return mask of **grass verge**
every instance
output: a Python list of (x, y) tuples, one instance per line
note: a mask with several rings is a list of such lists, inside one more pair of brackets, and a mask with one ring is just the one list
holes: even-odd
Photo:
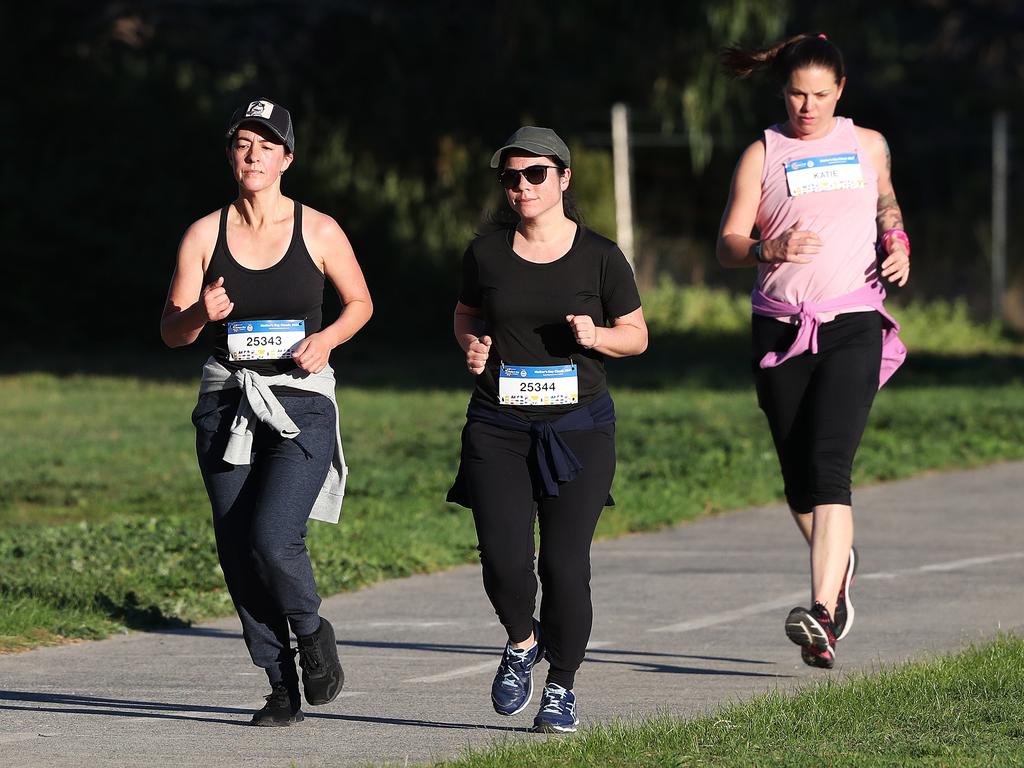
[(698, 768), (702, 766), (832, 766), (871, 767), (894, 766), (1019, 766), (1024, 764), (1024, 639), (1006, 635), (953, 655), (812, 685), (794, 694), (771, 693), (740, 704), (726, 706), (706, 717), (685, 721), (666, 716), (635, 723), (616, 723), (586, 728), (574, 737), (558, 737), (534, 744), (508, 743), (469, 753), (459, 760), (436, 763), (435, 768), (478, 768), (596, 766), (620, 768)]
[[(102, 637), (121, 628), (181, 624), (232, 612), (213, 546), (208, 504), (195, 462), (189, 412), (195, 399), (195, 384), (35, 374), (0, 377), (0, 398), (10, 415), (0, 425), (0, 652), (60, 639)], [(443, 502), (456, 466), (466, 393), (343, 389), (339, 390), (346, 450), (352, 469), (341, 525), (312, 524), (308, 541), (322, 595), (354, 588), (384, 579), (475, 561), (475, 535), (469, 511)], [(781, 483), (767, 428), (751, 393), (678, 388), (653, 391), (617, 390), (619, 466), (613, 491), (618, 506), (606, 510), (599, 527), (600, 536), (647, 530), (712, 513), (773, 501), (781, 495)], [(1014, 386), (887, 389), (880, 394), (856, 464), (856, 483), (903, 478), (921, 471), (1024, 458), (1024, 387)]]

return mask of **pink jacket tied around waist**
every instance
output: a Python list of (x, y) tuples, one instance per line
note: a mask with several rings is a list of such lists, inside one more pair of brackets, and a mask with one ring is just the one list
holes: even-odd
[(836, 312), (855, 307), (872, 306), (885, 320), (882, 332), (882, 355), (880, 373), (879, 390), (905, 361), (907, 349), (898, 336), (900, 326), (884, 307), (885, 289), (876, 282), (839, 297), (818, 303), (802, 302), (799, 306), (768, 297), (759, 289), (755, 288), (752, 294), (752, 309), (755, 314), (773, 318), (797, 317), (799, 321), (799, 330), (793, 343), (785, 353), (769, 352), (760, 360), (761, 369), (777, 366), (791, 358), (809, 351), (815, 355), (818, 351), (818, 329), (820, 325), (819, 315), (823, 313)]

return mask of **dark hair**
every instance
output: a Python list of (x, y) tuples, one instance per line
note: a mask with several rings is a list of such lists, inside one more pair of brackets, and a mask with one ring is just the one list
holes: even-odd
[(721, 57), (723, 66), (728, 73), (736, 77), (745, 78), (764, 70), (778, 85), (785, 85), (794, 70), (810, 67), (819, 67), (831, 70), (837, 83), (845, 76), (845, 67), (842, 55), (838, 47), (823, 34), (803, 33), (765, 48), (755, 49), (744, 49), (733, 45), (722, 50)]
[[(477, 234), (484, 234), (503, 229), (513, 229), (520, 223), (520, 216), (506, 204), (497, 209), (485, 213)], [(576, 223), (581, 227), (585, 226), (584, 218), (571, 191), (567, 190), (562, 193), (563, 211), (565, 216)], [(559, 168), (559, 175), (563, 174), (567, 167), (560, 159), (554, 156), (544, 156), (551, 160)], [(499, 167), (504, 167), (505, 156), (503, 153)]]

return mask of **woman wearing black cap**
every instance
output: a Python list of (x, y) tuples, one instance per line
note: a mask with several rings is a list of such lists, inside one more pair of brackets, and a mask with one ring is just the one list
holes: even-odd
[[(200, 468), (211, 501), (219, 559), (253, 663), (266, 670), (272, 689), (265, 706), (253, 715), (253, 725), (286, 725), (303, 720), (290, 631), (296, 635), (305, 695), (309, 704), (325, 704), (337, 697), (344, 679), (332, 626), (318, 615), (320, 600), (304, 540), (307, 517), (337, 522), (347, 473), (340, 441), (334, 375), (327, 358), (333, 348), (350, 339), (370, 318), (373, 308), (364, 278), (344, 232), (333, 219), (282, 195), (280, 178), (294, 160), (294, 133), (287, 109), (265, 99), (248, 103), (234, 113), (227, 129), (227, 156), (240, 192), (234, 202), (194, 222), (183, 237), (161, 322), (161, 337), (172, 348), (193, 343), (208, 323), (213, 331), (213, 354), (204, 367), (199, 399), (193, 414)], [(325, 275), (337, 291), (345, 308), (336, 321), (321, 329), (321, 309)]]
[[(486, 591), (509, 637), (490, 692), (496, 712), (513, 716), (527, 707), (533, 694), (532, 667), (545, 655), (550, 665), (534, 730), (571, 733), (578, 725), (573, 678), (583, 659), (592, 624), (589, 548), (602, 507), (610, 502), (609, 492), (615, 468), (614, 406), (605, 385), (604, 358), (639, 354), (647, 348), (647, 329), (632, 271), (616, 244), (584, 228), (568, 200), (570, 151), (551, 129), (528, 126), (517, 130), (491, 160), (517, 220), (514, 225), (474, 239), (464, 255), (461, 293), (455, 311), (454, 332), (476, 381), (463, 432), (460, 470), (448, 499), (473, 509)], [(540, 525), (539, 575), (544, 589), (538, 622), (534, 617), (537, 584), (534, 574), (534, 517)]]

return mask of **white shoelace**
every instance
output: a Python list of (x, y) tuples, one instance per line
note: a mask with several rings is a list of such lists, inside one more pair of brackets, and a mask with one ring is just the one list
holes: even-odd
[(521, 664), (525, 662), (527, 656), (536, 646), (526, 649), (522, 649), (510, 648), (506, 650), (511, 658), (509, 664), (506, 666), (501, 685), (508, 687), (515, 687), (520, 684), (518, 676), (512, 666), (513, 662)]
[[(543, 704), (542, 711), (546, 714), (556, 715), (561, 713), (561, 706), (568, 692), (566, 689), (556, 684), (550, 684), (545, 687), (544, 694), (545, 703)], [(568, 709), (572, 710), (572, 704), (570, 704)]]

